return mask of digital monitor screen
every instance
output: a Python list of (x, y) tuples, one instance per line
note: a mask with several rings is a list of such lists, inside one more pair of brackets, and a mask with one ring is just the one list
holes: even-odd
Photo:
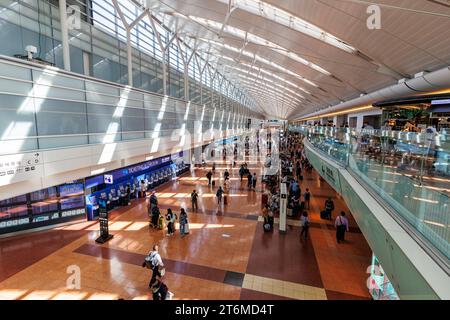
[(20, 196), (19, 196), (7, 199), (0, 201), (0, 206), (6, 206), (19, 203), (26, 203), (27, 199), (26, 200), (26, 195), (22, 195)]
[(46, 201), (34, 203), (32, 205), (32, 211), (33, 215), (41, 214), (45, 213), (54, 212), (58, 211), (58, 207), (56, 199), (54, 202)]
[(79, 196), (81, 197), (75, 197), (63, 199), (60, 200), (61, 210), (65, 210), (84, 207), (84, 196)]
[(27, 205), (19, 205), (21, 206), (7, 207), (1, 207), (0, 210), (0, 220), (5, 220), (22, 217), (27, 216), (28, 216), (28, 212)]
[(62, 197), (80, 195), (84, 194), (84, 187), (82, 183), (79, 183), (75, 184), (68, 184), (59, 186), (60, 193), (60, 197)]
[(103, 184), (104, 182), (103, 175), (99, 175), (101, 176), (96, 176), (88, 179), (87, 178), (85, 182), (86, 188), (91, 188), (100, 184)]
[(57, 196), (56, 187), (50, 187), (52, 188), (48, 188), (37, 191), (30, 193), (31, 202), (32, 201), (40, 201), (45, 200), (51, 198), (56, 198)]

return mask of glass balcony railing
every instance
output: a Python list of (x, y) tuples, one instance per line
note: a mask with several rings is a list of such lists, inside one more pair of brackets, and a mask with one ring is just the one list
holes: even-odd
[(404, 132), (380, 130), (358, 130), (346, 128), (299, 126), (292, 126), (290, 130), (299, 132), (306, 136), (312, 145), (339, 163), (374, 190), (382, 199), (434, 246), (448, 258), (450, 258), (450, 199), (450, 132), (442, 132), (438, 134)]

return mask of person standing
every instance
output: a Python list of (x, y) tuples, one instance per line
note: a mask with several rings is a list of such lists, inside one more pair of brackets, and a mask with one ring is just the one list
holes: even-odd
[(162, 259), (158, 251), (159, 247), (155, 243), (152, 250), (145, 259), (145, 260), (142, 266), (150, 268), (152, 271), (152, 275), (151, 279), (149, 283), (149, 288), (153, 288), (152, 287), (155, 282), (157, 276), (160, 277), (162, 276), (160, 271), (164, 266)]
[(130, 201), (131, 199), (131, 191), (130, 184), (127, 184), (126, 189), (126, 205), (131, 205)]
[(212, 174), (213, 176), (211, 169), (206, 175), (206, 176), (208, 180), (208, 185), (211, 185)]
[(191, 196), (192, 210), (193, 210), (197, 211), (198, 209), (198, 192), (197, 194), (196, 190), (193, 190), (192, 194), (191, 192)]
[(306, 188), (306, 191), (304, 195), (305, 207), (306, 208), (309, 210), (310, 208), (310, 199), (311, 195), (308, 188)]
[(160, 215), (160, 211), (158, 207), (156, 206), (152, 208), (151, 217), (151, 227), (156, 228), (158, 227), (158, 222)]
[(308, 232), (309, 228), (310, 220), (306, 211), (304, 211), (300, 219), (300, 223), (302, 228), (300, 235), (300, 237), (305, 239), (306, 240), (308, 236)]
[(182, 237), (186, 234), (188, 233), (187, 230), (188, 219), (187, 214), (184, 208), (181, 208), (180, 215), (180, 233)]
[(221, 204), (222, 200), (222, 196), (224, 191), (223, 190), (221, 186), (220, 185), (216, 193), (217, 200), (219, 205)]
[(343, 211), (341, 211), (340, 216), (337, 217), (335, 221), (337, 243), (340, 243), (341, 241), (345, 241), (345, 234), (346, 230), (348, 233), (349, 229), (349, 226), (347, 218), (345, 216), (345, 212)]
[(252, 179), (252, 183), (253, 189), (256, 189), (257, 180), (257, 176), (256, 173), (254, 173)]
[(145, 198), (146, 194), (146, 188), (145, 181), (143, 180), (141, 180), (140, 185), (140, 196), (141, 198)]
[(175, 217), (171, 209), (169, 208), (166, 216), (166, 220), (168, 232), (167, 236), (172, 236), (174, 233), (174, 227)]
[(332, 212), (334, 209), (334, 203), (331, 198), (330, 196), (326, 201), (325, 204), (326, 217), (328, 220), (332, 220)]
[(158, 198), (157, 200), (156, 192), (154, 191), (152, 191), (149, 201), (150, 203), (150, 209), (153, 209), (153, 207), (156, 207), (158, 203)]

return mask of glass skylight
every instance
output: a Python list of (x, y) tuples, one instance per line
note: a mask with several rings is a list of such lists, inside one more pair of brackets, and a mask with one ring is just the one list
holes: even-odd
[[(237, 48), (228, 44), (222, 43), (218, 41), (203, 38), (199, 38), (199, 40), (218, 46), (245, 56), (272, 67), (299, 79), (303, 81), (308, 84), (317, 88), (319, 86), (307, 79), (299, 75), (294, 72), (279, 65), (260, 56), (248, 51)], [(306, 93), (310, 93), (308, 91), (300, 89)]]
[[(293, 60), (309, 67), (330, 77), (331, 73), (319, 66), (280, 46), (268, 40), (253, 34), (231, 26), (227, 25), (223, 29), (223, 31), (234, 36), (255, 44), (264, 46), (272, 50)], [(198, 17), (193, 16), (189, 16), (190, 19), (210, 28), (220, 31), (222, 28), (222, 23)]]
[(301, 98), (299, 99), (304, 99), (304, 96), (295, 91), (280, 84), (276, 81), (267, 78), (257, 74), (245, 69), (237, 67), (238, 66), (230, 66), (228, 67), (238, 71), (252, 76), (256, 79), (261, 80), (265, 82), (269, 82), (272, 85), (276, 86), (282, 90), (285, 91), (292, 93), (294, 96), (298, 96), (295, 99)]
[[(269, 20), (287, 27), (307, 35), (328, 44), (352, 54), (357, 52), (357, 49), (351, 46), (335, 36), (327, 32), (315, 25), (270, 4), (259, 0), (233, 0), (233, 6), (237, 8)], [(216, 0), (228, 5), (229, 0)]]

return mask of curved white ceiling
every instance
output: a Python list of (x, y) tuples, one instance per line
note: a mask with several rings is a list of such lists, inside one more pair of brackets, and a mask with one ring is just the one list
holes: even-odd
[[(450, 7), (434, 1), (422, 0), (378, 0), (374, 1), (358, 0), (266, 0), (135, 0), (141, 2), (170, 28), (176, 26), (189, 43), (196, 43), (199, 51), (208, 53), (217, 64), (221, 66), (247, 89), (267, 115), (282, 118), (305, 115), (396, 83), (402, 78), (412, 77), (418, 72), (436, 70), (450, 64)], [(368, 16), (367, 7), (376, 1), (381, 10), (381, 30), (369, 30), (366, 23)]]

